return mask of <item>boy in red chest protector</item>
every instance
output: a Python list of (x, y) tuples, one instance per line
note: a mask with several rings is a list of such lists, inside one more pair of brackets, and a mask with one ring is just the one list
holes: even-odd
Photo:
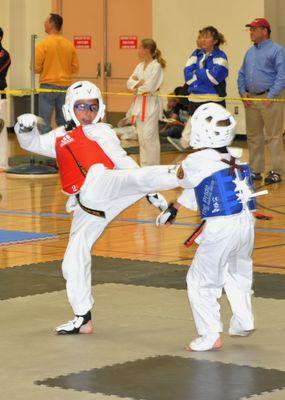
[(161, 195), (154, 191), (171, 189), (178, 186), (176, 175), (166, 166), (153, 166), (141, 168), (123, 150), (115, 133), (107, 124), (99, 122), (104, 116), (104, 106), (100, 91), (93, 83), (85, 81), (75, 83), (69, 87), (63, 109), (64, 115), (68, 125), (64, 127), (60, 127), (44, 135), (40, 135), (36, 126), (37, 118), (34, 114), (25, 114), (18, 117), (15, 129), (21, 147), (29, 151), (57, 159), (62, 188), (69, 197), (67, 204), (67, 211), (73, 213), (69, 242), (63, 260), (62, 269), (65, 280), (68, 299), (75, 315), (75, 319), (55, 328), (58, 334), (92, 333), (91, 309), (94, 303), (91, 288), (91, 249), (106, 227), (119, 213), (146, 195), (148, 199), (152, 204), (161, 209), (167, 208), (167, 203)]

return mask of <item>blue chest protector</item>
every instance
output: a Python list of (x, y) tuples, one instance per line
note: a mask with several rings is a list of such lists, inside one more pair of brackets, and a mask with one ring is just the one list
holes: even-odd
[[(247, 208), (253, 212), (256, 208), (256, 203), (255, 198), (250, 198), (244, 203), (240, 198), (240, 194), (243, 186), (247, 191), (254, 192), (253, 182), (249, 166), (245, 164), (241, 166), (241, 169), (235, 169), (235, 174), (231, 176), (230, 167), (219, 171), (206, 178), (194, 189), (197, 203), (199, 208), (202, 219), (211, 217), (232, 215), (240, 213), (243, 209)], [(242, 181), (243, 184), (239, 190), (239, 185), (234, 182), (235, 180)]]

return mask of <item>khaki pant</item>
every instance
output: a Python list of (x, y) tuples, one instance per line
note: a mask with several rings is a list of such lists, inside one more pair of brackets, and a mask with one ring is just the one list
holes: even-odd
[[(265, 162), (265, 146), (264, 127), (266, 131), (266, 137), (271, 159), (271, 165), (270, 169), (282, 175), (284, 174), (283, 140), (283, 114), (284, 102), (272, 102), (271, 106), (267, 107), (260, 101), (250, 101), (250, 107), (245, 108), (247, 137), (249, 152), (249, 161), (251, 169), (256, 173), (260, 173), (264, 172)], [(264, 97), (264, 95), (257, 96), (249, 93), (249, 97)], [(281, 94), (280, 97), (284, 97), (284, 93)]]

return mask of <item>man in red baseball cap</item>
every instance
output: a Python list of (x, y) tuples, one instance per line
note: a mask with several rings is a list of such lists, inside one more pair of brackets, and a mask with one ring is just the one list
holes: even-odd
[(255, 18), (252, 22), (246, 25), (246, 27), (251, 27), (255, 28), (260, 27), (266, 28), (270, 30), (271, 30), (271, 27), (268, 21), (264, 18)]
[(253, 178), (256, 180), (262, 180), (265, 167), (265, 146), (264, 127), (266, 131), (267, 143), (269, 150), (271, 169), (264, 178), (265, 184), (272, 184), (280, 182), (285, 174), (284, 158), (283, 153), (283, 113), (284, 103), (281, 101), (273, 101), (276, 99), (283, 99), (285, 96), (285, 51), (284, 47), (272, 41), (270, 37), (271, 31), (270, 23), (264, 18), (255, 18), (252, 22), (246, 25), (250, 31), (250, 38), (254, 45), (246, 52), (242, 66), (239, 71), (238, 82), (238, 88), (245, 108), (247, 139), (249, 151), (249, 156), (250, 166), (253, 172)]

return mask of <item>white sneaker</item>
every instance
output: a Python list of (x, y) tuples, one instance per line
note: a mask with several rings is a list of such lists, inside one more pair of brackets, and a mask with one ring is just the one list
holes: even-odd
[(206, 335), (198, 337), (198, 338), (191, 342), (190, 343), (186, 350), (191, 351), (204, 351), (215, 350), (219, 349), (223, 347), (223, 344), (221, 339), (219, 333), (212, 333), (207, 335)]
[(147, 194), (146, 197), (149, 203), (158, 208), (162, 211), (165, 211), (168, 207), (168, 203), (164, 196), (159, 193), (149, 193), (151, 194)]
[(230, 323), (229, 331), (228, 331), (231, 336), (237, 336), (246, 337), (253, 333), (255, 329), (254, 328), (252, 329), (247, 330), (243, 328), (239, 322), (237, 321), (235, 317), (232, 317)]
[(129, 129), (125, 129), (123, 134), (121, 138), (121, 139), (126, 140), (137, 140), (138, 136), (136, 127), (132, 125), (133, 126), (124, 127)]
[(113, 128), (113, 129), (120, 138), (122, 140), (136, 140), (138, 136), (137, 132), (136, 127), (132, 125), (133, 126), (126, 126), (117, 128)]
[(178, 151), (183, 152), (187, 149), (185, 148), (184, 148), (182, 144), (180, 139), (174, 138), (172, 138), (168, 136), (167, 137), (168, 142), (172, 144)]

